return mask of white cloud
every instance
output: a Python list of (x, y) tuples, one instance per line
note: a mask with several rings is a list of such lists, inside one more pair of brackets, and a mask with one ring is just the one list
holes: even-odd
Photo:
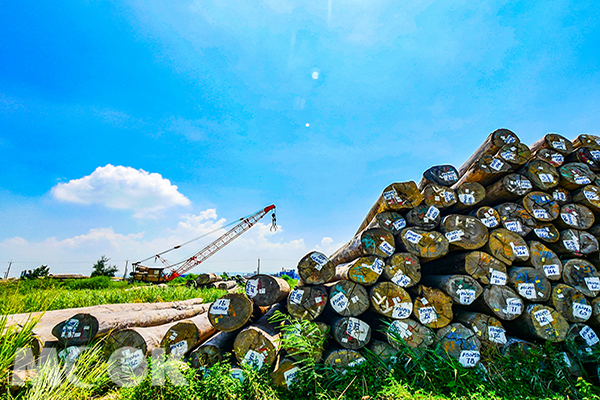
[(97, 204), (116, 209), (133, 210), (135, 218), (143, 218), (154, 217), (163, 210), (174, 206), (187, 206), (192, 202), (179, 192), (177, 186), (171, 184), (169, 180), (164, 178), (159, 173), (150, 173), (141, 169), (137, 170), (133, 168), (108, 164), (103, 167), (99, 167), (91, 174), (82, 178), (72, 180), (66, 183), (60, 183), (52, 188), (51, 193), (55, 199), (66, 202), (86, 205)]

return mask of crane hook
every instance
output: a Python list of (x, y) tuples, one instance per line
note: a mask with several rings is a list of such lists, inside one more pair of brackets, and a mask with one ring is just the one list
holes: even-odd
[(275, 211), (273, 211), (272, 216), (272, 224), (270, 228), (270, 231), (274, 232), (278, 229), (276, 221), (276, 216)]

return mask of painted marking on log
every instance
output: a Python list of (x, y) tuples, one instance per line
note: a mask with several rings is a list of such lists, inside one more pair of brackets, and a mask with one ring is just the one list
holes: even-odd
[(507, 341), (504, 329), (499, 327), (493, 326), (488, 326), (488, 340), (492, 342), (502, 344), (506, 344)]
[(515, 246), (514, 242), (510, 242), (510, 246), (512, 249), (516, 257), (528, 257), (529, 253), (528, 249), (526, 245), (519, 246)]
[(581, 329), (579, 333), (581, 337), (585, 340), (588, 346), (593, 346), (599, 342), (600, 342), (600, 340), (593, 330), (588, 326), (586, 325)]
[(399, 231), (399, 230), (403, 229), (406, 225), (406, 222), (404, 218), (397, 220), (392, 223), (394, 224), (392, 224), (395, 229)]
[(326, 256), (320, 253), (312, 253), (311, 255), (311, 259), (317, 263), (317, 266), (314, 267), (320, 271), (324, 265), (328, 262), (328, 260)]
[(411, 230), (407, 230), (404, 235), (404, 238), (408, 241), (414, 244), (418, 244), (422, 238), (422, 235), (416, 233)]
[(491, 275), (490, 280), (490, 284), (495, 285), (502, 286), (506, 285), (507, 277), (506, 273), (494, 269), (490, 269)]
[(318, 296), (316, 297), (315, 298), (315, 304), (318, 306), (324, 305), (325, 301), (322, 296)]
[(517, 298), (507, 298), (506, 301), (507, 306), (504, 312), (507, 314), (517, 315), (522, 313), (522, 308), (523, 304), (521, 300)]
[(217, 299), (213, 304), (210, 310), (210, 313), (213, 314), (223, 315), (227, 314), (230, 306), (230, 299)]
[(580, 250), (580, 248), (578, 240), (577, 241), (576, 237), (573, 237), (572, 240), (563, 240), (563, 243), (566, 249), (570, 250), (574, 252), (579, 252)]
[(553, 194), (554, 199), (558, 201), (567, 201), (567, 199), (566, 194), (561, 191), (555, 191)]
[(445, 236), (449, 242), (453, 242), (460, 241), (464, 235), (464, 231), (462, 230), (456, 230), (449, 232), (445, 233)]
[(246, 284), (246, 292), (247, 296), (251, 298), (255, 297), (258, 293), (258, 286), (259, 280), (257, 279), (253, 279), (255, 280), (248, 280)]
[(283, 373), (285, 382), (287, 387), (290, 388), (291, 385), (296, 381), (297, 375), (300, 370), (300, 368), (298, 367), (294, 367), (289, 370)]
[(472, 304), (476, 297), (476, 291), (472, 289), (459, 289), (455, 291), (458, 295), (460, 304), (464, 305), (468, 305)]
[(560, 141), (553, 141), (551, 144), (555, 149), (562, 150), (566, 151), (567, 149), (563, 139), (558, 140)]
[(471, 205), (475, 203), (475, 198), (473, 194), (468, 194), (464, 193), (466, 194), (459, 194), (459, 199), (463, 204), (467, 205)]
[(548, 227), (544, 227), (542, 228), (534, 228), (534, 231), (538, 237), (546, 239), (549, 239), (550, 237), (550, 231)]
[(574, 178), (575, 182), (576, 183), (582, 185), (586, 185), (591, 183), (591, 180), (586, 176), (578, 176)]
[(331, 300), (331, 304), (335, 311), (339, 313), (343, 312), (347, 307), (348, 305), (348, 299), (345, 294), (340, 292), (333, 296)]
[(392, 318), (397, 319), (404, 319), (409, 317), (412, 312), (413, 304), (410, 302), (405, 302), (394, 306), (394, 308), (392, 312)]
[(480, 359), (480, 352), (475, 350), (462, 350), (459, 359), (460, 364), (468, 368), (476, 366)]
[(599, 291), (600, 289), (600, 278), (598, 277), (585, 277), (584, 280), (586, 284), (586, 285), (590, 291)]
[(452, 171), (447, 171), (449, 172), (444, 172), (440, 174), (440, 177), (446, 182), (452, 182), (457, 180), (458, 178), (456, 172)]
[(504, 163), (498, 159), (492, 159), (494, 160), (490, 163), (490, 167), (495, 170), (498, 171), (502, 170), (501, 169), (504, 165)]
[(488, 217), (481, 220), (481, 221), (486, 227), (491, 228), (497, 227), (499, 225), (498, 220), (494, 217)]
[(77, 338), (81, 336), (81, 332), (76, 332), (77, 329), (79, 325), (79, 320), (75, 319), (68, 319), (70, 320), (66, 321), (62, 328), (61, 337), (66, 339)]
[(455, 200), (455, 197), (453, 193), (452, 192), (444, 191), (443, 194), (444, 198), (446, 202), (451, 202)]
[[(503, 159), (511, 161), (517, 161), (514, 153), (509, 151), (504, 151), (506, 152), (502, 152), (500, 155)], [(513, 150), (515, 150), (514, 147)]]
[(521, 222), (514, 220), (516, 221), (505, 221), (505, 226), (507, 230), (517, 233), (522, 232), (522, 227), (520, 223)]
[(518, 286), (518, 293), (522, 296), (526, 298), (531, 300), (536, 298), (537, 297), (535, 291), (535, 284), (533, 283), (519, 283)]
[(516, 181), (516, 186), (521, 189), (532, 189), (533, 187), (531, 183), (528, 179), (524, 178), (520, 179), (521, 180)]
[(410, 277), (409, 277), (405, 275), (400, 271), (399, 270), (391, 279), (391, 281), (399, 286), (404, 287), (406, 287), (411, 281)]
[(562, 154), (558, 154), (556, 153), (551, 155), (551, 164), (553, 164), (557, 166), (560, 165), (564, 162), (564, 158)]
[(364, 341), (366, 338), (370, 328), (368, 324), (356, 318), (350, 317), (348, 320), (346, 331), (347, 335), (360, 341)]
[(424, 307), (419, 309), (419, 319), (422, 324), (428, 324), (437, 321), (438, 318), (437, 313), (434, 307)]
[(259, 352), (249, 349), (245, 355), (241, 363), (243, 365), (248, 365), (255, 369), (261, 369), (264, 364), (266, 357), (266, 352)]
[(533, 210), (534, 216), (535, 218), (540, 219), (546, 219), (550, 218), (550, 216), (548, 212), (544, 209), (535, 209)]
[(534, 318), (539, 322), (540, 326), (544, 326), (550, 324), (554, 321), (549, 310), (545, 309), (540, 309), (542, 310), (534, 311), (533, 314)]
[(545, 275), (548, 277), (560, 276), (559, 270), (559, 266), (556, 264), (552, 264), (550, 265), (544, 265), (543, 268)]
[(379, 247), (383, 252), (389, 256), (391, 256), (394, 252), (394, 247), (390, 245), (387, 241), (383, 240), (379, 246)]
[(410, 326), (404, 322), (400, 321), (394, 321), (390, 326), (390, 330), (394, 333), (398, 334), (402, 339), (406, 339), (413, 335), (411, 329), (410, 331)]
[(144, 355), (141, 349), (138, 349), (131, 353), (130, 349), (125, 349), (123, 352), (123, 357), (121, 357), (120, 363), (122, 367), (128, 367), (132, 369), (136, 369), (140, 365), (144, 359)]
[(592, 308), (590, 305), (578, 303), (574, 302), (572, 305), (572, 312), (574, 317), (579, 318), (586, 320), (590, 318), (592, 314)]
[(430, 206), (425, 215), (425, 218), (432, 219), (432, 220), (436, 218), (440, 213), (439, 209), (438, 209), (434, 206)]
[(299, 289), (295, 289), (291, 292), (290, 297), (290, 301), (293, 305), (294, 304), (300, 305), (302, 301), (302, 298), (304, 294), (304, 291)]
[(600, 200), (600, 198), (596, 192), (584, 190), (584, 195), (588, 200), (592, 201), (596, 201)]
[(173, 357), (181, 357), (185, 355), (186, 352), (187, 354), (188, 348), (188, 344), (186, 340), (182, 340), (182, 341), (176, 343), (170, 346), (170, 352)]
[(578, 224), (578, 219), (576, 214), (562, 213), (561, 212), (561, 217), (562, 219), (565, 223), (573, 226), (577, 226)]
[(548, 174), (540, 173), (539, 175), (538, 173), (538, 177), (542, 183), (554, 183), (555, 181), (554, 176), (550, 174)]

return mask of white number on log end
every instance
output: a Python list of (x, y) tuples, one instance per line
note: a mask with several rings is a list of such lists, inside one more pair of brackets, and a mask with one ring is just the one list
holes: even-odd
[(392, 277), (391, 281), (399, 286), (404, 287), (406, 287), (409, 283), (410, 285), (411, 280), (408, 276), (404, 275), (401, 271), (399, 271)]
[(300, 305), (302, 301), (302, 298), (304, 294), (304, 291), (299, 289), (295, 289), (291, 292), (290, 297), (290, 301), (293, 305), (294, 304)]
[(492, 342), (502, 344), (506, 344), (507, 341), (504, 329), (499, 327), (493, 326), (488, 326), (488, 340)]
[(457, 295), (458, 293), (459, 299), (459, 303), (463, 305), (470, 305), (475, 299), (476, 295), (476, 291), (472, 289), (460, 289), (456, 290)]
[(590, 318), (592, 314), (592, 308), (590, 305), (586, 304), (577, 303), (573, 303), (572, 306), (572, 312), (574, 317), (579, 318), (586, 320)]
[(217, 299), (213, 304), (210, 309), (210, 313), (213, 314), (223, 315), (227, 314), (229, 309), (230, 303), (230, 299)]
[(476, 366), (480, 359), (480, 353), (479, 351), (471, 350), (462, 350), (459, 359), (460, 364), (467, 368), (474, 367)]
[(593, 346), (599, 342), (600, 340), (596, 334), (590, 327), (586, 325), (581, 329), (579, 333), (581, 337), (585, 340), (588, 346)]
[(535, 285), (534, 283), (519, 283), (518, 286), (518, 293), (522, 296), (527, 299), (534, 299), (536, 298)]
[(540, 309), (542, 310), (534, 311), (533, 314), (534, 318), (539, 322), (540, 326), (544, 326), (549, 324), (554, 321), (549, 310), (545, 309)]
[(348, 299), (345, 295), (345, 294), (340, 292), (331, 298), (331, 304), (335, 311), (339, 313), (343, 312), (347, 307), (348, 305)]
[(495, 285), (503, 286), (506, 285), (507, 277), (506, 273), (496, 270), (492, 269), (491, 272), (490, 280), (490, 284)]
[(600, 291), (600, 278), (598, 277), (585, 277), (584, 280), (586, 284), (586, 285), (590, 291)]
[(418, 310), (419, 312), (419, 319), (422, 324), (428, 324), (437, 321), (437, 313), (434, 307), (423, 307)]

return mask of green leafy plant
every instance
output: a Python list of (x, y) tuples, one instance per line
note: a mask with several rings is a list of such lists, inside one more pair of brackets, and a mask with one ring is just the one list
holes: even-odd
[(118, 271), (118, 267), (114, 265), (107, 265), (110, 259), (102, 255), (100, 259), (93, 265), (93, 270), (91, 274), (91, 277), (101, 276), (114, 277), (116, 272)]

